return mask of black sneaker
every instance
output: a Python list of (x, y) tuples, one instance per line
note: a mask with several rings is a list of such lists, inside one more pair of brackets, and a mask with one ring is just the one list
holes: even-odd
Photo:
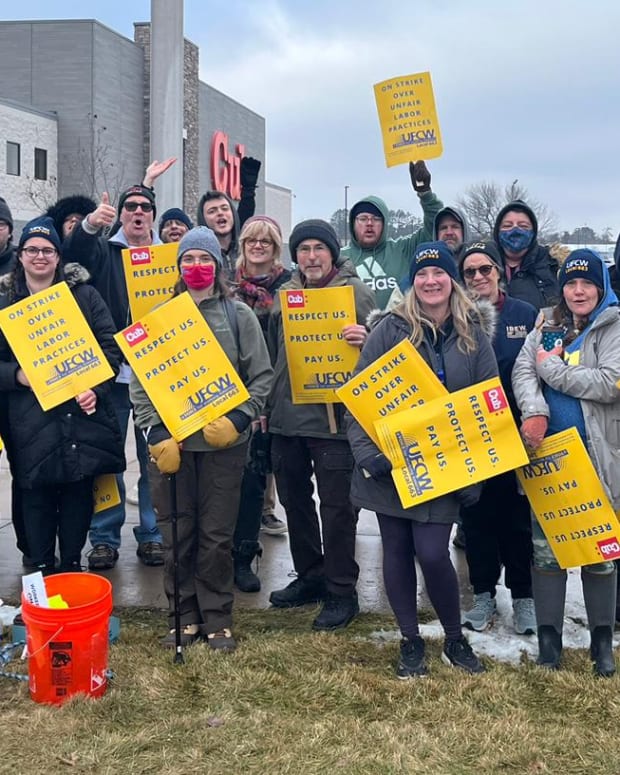
[(396, 671), (397, 678), (404, 680), (415, 676), (419, 677), (428, 675), (428, 670), (425, 663), (425, 645), (423, 640), (419, 635), (412, 638), (402, 638), (400, 645), (400, 656)]
[(114, 568), (119, 557), (118, 550), (110, 546), (103, 544), (96, 544), (88, 554), (88, 566), (89, 570), (108, 570)]
[(164, 564), (163, 548), (161, 542), (144, 542), (137, 545), (136, 554), (145, 566), (160, 566)]
[(346, 596), (329, 595), (325, 601), (321, 611), (313, 622), (312, 629), (319, 631), (329, 631), (339, 629), (346, 627), (359, 612), (359, 607), (357, 593), (354, 592), (352, 595)]
[(269, 601), (274, 607), (283, 608), (297, 607), (314, 603), (321, 602), (325, 599), (326, 595), (325, 583), (323, 578), (302, 578), (298, 577), (284, 588), (280, 590), (276, 590), (271, 593), (269, 597)]
[(442, 652), (442, 660), (447, 664), (461, 669), (469, 673), (474, 674), (485, 672), (486, 669), (472, 650), (470, 645), (463, 635), (458, 639), (450, 640), (446, 639), (444, 643), (444, 648)]

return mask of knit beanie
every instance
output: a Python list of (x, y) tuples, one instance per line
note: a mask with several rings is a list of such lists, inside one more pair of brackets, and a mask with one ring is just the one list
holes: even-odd
[(384, 218), (383, 215), (377, 206), (370, 202), (362, 200), (355, 204), (351, 211), (350, 218), (353, 219), (358, 215), (363, 214), (367, 214), (380, 217), (383, 222)]
[(155, 218), (156, 208), (155, 192), (151, 189), (140, 184), (132, 186), (121, 193), (118, 204), (118, 215), (120, 216), (123, 206), (127, 198), (133, 195), (139, 195), (148, 199), (153, 206), (153, 215)]
[(491, 241), (477, 241), (466, 246), (459, 262), (459, 273), (463, 279), (464, 263), (466, 258), (473, 254), (481, 253), (487, 256), (498, 268), (502, 276), (503, 274), (502, 262), (499, 251), (495, 242)]
[(12, 214), (10, 209), (4, 198), (0, 197), (0, 220), (5, 222), (9, 225), (10, 233), (11, 235), (13, 232), (13, 228), (14, 226)]
[(57, 231), (55, 230), (53, 221), (50, 217), (44, 216), (39, 216), (26, 224), (23, 228), (19, 241), (18, 250), (21, 250), (28, 239), (35, 237), (40, 237), (50, 242), (60, 254), (61, 250), (61, 243)]
[(213, 231), (205, 226), (197, 226), (185, 233), (179, 243), (177, 254), (177, 265), (180, 266), (180, 261), (183, 254), (189, 250), (201, 250), (209, 253), (216, 261), (219, 266), (222, 266), (222, 259), (221, 248), (218, 240)]
[(583, 248), (572, 251), (568, 256), (561, 267), (558, 276), (558, 281), (561, 290), (567, 282), (573, 279), (582, 278), (588, 280), (601, 290), (604, 289), (604, 276), (603, 278), (604, 265), (602, 260), (595, 252), (588, 249)]
[(264, 222), (269, 224), (274, 227), (280, 236), (282, 237), (281, 227), (276, 220), (266, 215), (256, 215), (247, 219), (244, 223), (243, 228), (244, 230), (249, 225), (256, 222)]
[(161, 237), (161, 232), (167, 221), (174, 220), (178, 221), (186, 225), (189, 231), (193, 226), (191, 219), (181, 208), (170, 208), (163, 213), (159, 221), (158, 230)]
[(289, 237), (289, 245), (291, 257), (293, 261), (297, 262), (296, 254), (299, 244), (305, 240), (310, 239), (321, 240), (328, 248), (332, 256), (332, 261), (335, 263), (340, 254), (340, 247), (337, 235), (332, 226), (326, 221), (319, 219), (310, 219), (299, 223), (294, 228)]
[(432, 242), (421, 243), (417, 248), (411, 261), (409, 275), (410, 283), (413, 284), (414, 278), (418, 271), (431, 266), (443, 269), (450, 277), (456, 281), (458, 280), (456, 264), (452, 253), (445, 242), (441, 241), (436, 241)]

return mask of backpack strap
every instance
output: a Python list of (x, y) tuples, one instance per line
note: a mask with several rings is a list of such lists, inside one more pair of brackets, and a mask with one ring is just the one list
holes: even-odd
[(236, 309), (234, 304), (231, 299), (226, 297), (222, 299), (225, 311), (225, 312), (236, 342), (238, 350), (240, 350), (239, 327)]

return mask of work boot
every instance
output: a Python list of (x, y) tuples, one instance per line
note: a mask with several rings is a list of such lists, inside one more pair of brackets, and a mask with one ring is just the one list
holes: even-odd
[(560, 666), (561, 655), (562, 651), (562, 635), (552, 625), (540, 625), (537, 630), (538, 636), (539, 654), (537, 660), (537, 664), (542, 667), (551, 670), (558, 670)]
[(359, 612), (359, 607), (357, 593), (355, 592), (351, 595), (344, 596), (328, 595), (320, 612), (313, 622), (312, 629), (318, 631), (328, 631), (345, 628)]
[(259, 578), (252, 568), (252, 563), (256, 557), (262, 556), (262, 548), (259, 542), (245, 540), (241, 542), (238, 550), (233, 550), (234, 578), (234, 583), (240, 591), (250, 593), (255, 593), (261, 590), (261, 583)]
[(425, 663), (425, 645), (423, 639), (419, 636), (415, 636), (411, 638), (402, 638), (400, 645), (400, 656), (396, 671), (397, 678), (404, 680), (414, 677), (420, 677), (425, 676), (429, 673)]
[(610, 677), (616, 672), (612, 639), (616, 608), (616, 596), (617, 572), (615, 566), (612, 573), (592, 573), (583, 568), (581, 574), (582, 585), (585, 605), (591, 637), (590, 655), (594, 664), (593, 667), (595, 675), (603, 677)]
[(303, 606), (309, 604), (321, 602), (326, 598), (326, 592), (325, 581), (323, 577), (298, 577), (284, 588), (279, 590), (275, 590), (269, 595), (269, 600), (272, 605), (277, 608), (287, 608)]

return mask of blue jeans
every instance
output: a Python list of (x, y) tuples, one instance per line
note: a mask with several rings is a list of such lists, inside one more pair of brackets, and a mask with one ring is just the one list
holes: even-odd
[[(142, 433), (134, 426), (136, 449), (140, 470), (138, 484), (140, 524), (132, 529), (138, 543), (151, 542), (162, 543), (161, 534), (156, 524), (156, 518), (150, 496), (148, 481), (148, 449)], [(121, 545), (121, 530), (125, 520), (125, 487), (122, 473), (116, 476), (121, 500), (120, 504), (92, 515), (89, 536), (91, 545), (104, 544), (116, 549)], [(115, 382), (112, 387), (111, 396), (123, 437), (126, 438), (131, 410), (128, 385)]]

